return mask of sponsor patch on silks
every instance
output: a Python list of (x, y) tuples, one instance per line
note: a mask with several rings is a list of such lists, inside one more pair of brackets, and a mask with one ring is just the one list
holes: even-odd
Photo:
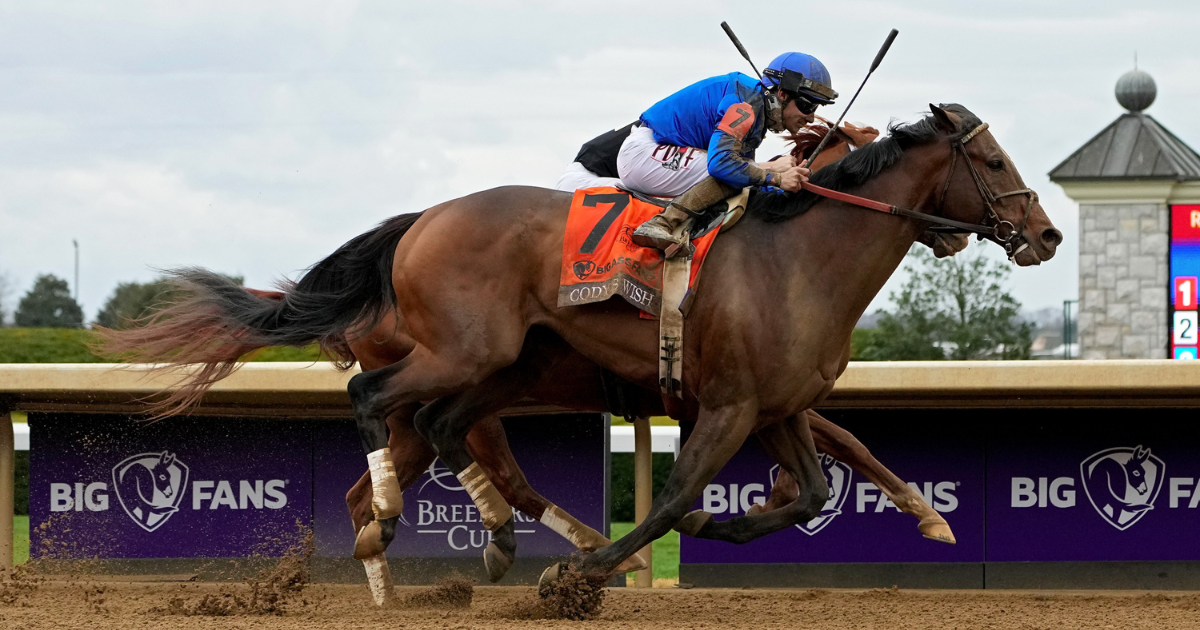
[[(663, 257), (659, 249), (642, 247), (632, 242), (631, 235), (638, 226), (661, 211), (660, 207), (634, 198), (625, 192), (610, 186), (576, 190), (573, 198), (565, 231), (558, 302), (560, 307), (601, 302), (617, 294), (646, 313), (657, 315), (661, 312)], [(720, 220), (708, 230), (693, 237), (692, 242), (696, 249), (692, 260), (689, 287), (694, 286), (702, 264), (719, 230)]]
[(750, 104), (743, 102), (732, 105), (726, 112), (717, 129), (742, 141), (753, 126), (755, 121), (753, 110)]

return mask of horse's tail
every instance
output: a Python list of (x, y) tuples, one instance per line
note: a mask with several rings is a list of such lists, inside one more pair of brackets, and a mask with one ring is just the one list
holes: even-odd
[(240, 366), (239, 360), (251, 351), (270, 346), (306, 346), (315, 342), (345, 370), (354, 362), (347, 340), (372, 329), (397, 301), (391, 279), (395, 249), (399, 241), (422, 214), (400, 215), (353, 239), (309, 269), (298, 282), (283, 284), (281, 293), (250, 291), (224, 276), (199, 268), (176, 269), (167, 274), (177, 296), (162, 310), (124, 330), (98, 328), (97, 353), (131, 362), (156, 363), (163, 369), (188, 368), (170, 395), (150, 405), (156, 417), (173, 415), (198, 402), (214, 383), (228, 376)]

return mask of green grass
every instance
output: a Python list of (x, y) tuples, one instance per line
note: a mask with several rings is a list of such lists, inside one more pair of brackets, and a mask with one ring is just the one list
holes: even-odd
[[(679, 533), (672, 531), (652, 544), (653, 560), (653, 579), (678, 579), (679, 567)], [(634, 523), (626, 522), (613, 522), (611, 526), (611, 538), (616, 541), (630, 532), (635, 527)], [(635, 574), (630, 572), (627, 577), (631, 585)]]
[(14, 517), (14, 564), (20, 564), (26, 562), (29, 557), (29, 517), (26, 515), (18, 515)]

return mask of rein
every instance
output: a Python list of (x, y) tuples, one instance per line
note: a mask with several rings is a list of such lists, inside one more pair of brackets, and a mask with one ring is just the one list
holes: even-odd
[[(983, 180), (967, 153), (966, 143), (988, 128), (988, 123), (983, 123), (971, 131), (956, 138), (951, 138), (951, 164), (939, 198), (938, 211), (943, 209), (946, 195), (953, 177), (958, 154), (962, 154), (987, 211), (986, 223), (967, 223), (913, 210), (826, 188), (807, 182), (802, 183), (802, 189), (823, 197), (869, 209), (928, 222), (935, 224), (928, 231), (948, 233), (974, 233), (991, 239), (1003, 246), (1010, 260), (1029, 246), (1027, 242), (1014, 249), (1028, 220), (1033, 204), (1037, 199), (1037, 193), (1027, 188), (994, 194)], [(1027, 202), (1019, 227), (1008, 221), (1000, 219), (992, 204), (999, 199), (1016, 195), (1027, 195)]]

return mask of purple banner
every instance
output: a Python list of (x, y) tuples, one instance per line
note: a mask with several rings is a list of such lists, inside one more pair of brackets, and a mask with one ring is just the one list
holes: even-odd
[(311, 522), (312, 455), (309, 422), (219, 419), (180, 417), (149, 424), (117, 416), (30, 414), (31, 434), (30, 496), (31, 548), (35, 556), (48, 550), (74, 557), (132, 558), (185, 557), (226, 557), (277, 553), (266, 541), (295, 534), (297, 525)]
[[(350, 557), (354, 535), (344, 496), (367, 468), (353, 420), (277, 420), (238, 418), (174, 418), (150, 424), (112, 415), (68, 415), (31, 413), (31, 547), (36, 555), (47, 549), (73, 557), (130, 558), (238, 557), (279, 552), (269, 541), (292, 540), (298, 524), (313, 525), (318, 556)], [(596, 530), (607, 532), (607, 422), (600, 414), (563, 414), (505, 420), (510, 446), (534, 489)], [(489, 538), (470, 499), (445, 467), (437, 463), (404, 493), (406, 507), (389, 555), (411, 557), (478, 557)], [(524, 556), (558, 556), (576, 551), (564, 539), (523, 514), (516, 515), (519, 553)]]
[(1100, 420), (1089, 412), (1074, 412), (1090, 419), (1085, 423), (1014, 423), (990, 439), (987, 456), (989, 472), (987, 513), (988, 561), (1156, 561), (1200, 560), (1200, 537), (1192, 535), (1200, 521), (1200, 458), (1196, 458), (1196, 445), (1200, 443), (1193, 410), (1154, 410), (1152, 421), (1140, 420), (1146, 412), (1130, 410), (1119, 415), (1122, 420)]
[[(598, 414), (575, 414), (506, 419), (504, 423), (512, 451), (534, 490), (601, 533), (606, 532), (607, 420)], [(388, 557), (477, 558), (490, 539), (470, 498), (455, 476), (438, 460), (404, 493), (405, 506), (395, 539), (388, 549)], [(316, 428), (316, 438), (321, 447), (315, 454), (314, 521), (318, 555), (347, 556), (353, 548), (354, 533), (345, 502), (345, 493), (365, 471), (365, 462), (353, 422), (326, 422)], [(514, 510), (519, 556), (561, 556), (575, 552), (575, 548), (544, 525)]]
[[(879, 423), (845, 423), (886, 466), (907, 482), (946, 518), (958, 539), (955, 546), (924, 539), (917, 530), (917, 519), (898, 510), (872, 483), (843, 463), (823, 454), (821, 461), (832, 496), (818, 518), (742, 545), (681, 536), (681, 563), (981, 562), (984, 558), (984, 466), (982, 437), (959, 427), (945, 426), (942, 431), (923, 431), (917, 436), (888, 428)], [(778, 469), (755, 438), (751, 438), (708, 486), (696, 508), (715, 513), (717, 521), (743, 515), (752, 504), (765, 501)]]

